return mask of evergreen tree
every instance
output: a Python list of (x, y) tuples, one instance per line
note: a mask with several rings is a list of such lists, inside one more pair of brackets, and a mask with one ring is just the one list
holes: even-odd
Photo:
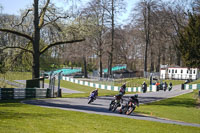
[(180, 44), (179, 48), (182, 55), (183, 60), (187, 67), (195, 67), (200, 68), (200, 15), (189, 13), (189, 18), (188, 25), (184, 27), (184, 29), (180, 34)]

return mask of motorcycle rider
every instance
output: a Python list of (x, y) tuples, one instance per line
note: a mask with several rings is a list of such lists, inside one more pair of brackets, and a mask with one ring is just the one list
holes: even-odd
[(168, 85), (165, 81), (163, 85), (163, 90), (166, 91), (168, 87)]
[(122, 98), (125, 93), (126, 87), (126, 83), (124, 83), (121, 87), (119, 91), (119, 94), (118, 94), (114, 96), (115, 98), (115, 99), (111, 101), (110, 105), (109, 110), (111, 110), (111, 105), (116, 102), (115, 101), (116, 99), (118, 107), (122, 106), (121, 105), (122, 102), (123, 104), (123, 99)]
[(172, 89), (172, 83), (170, 81), (169, 86), (168, 88), (170, 92)]
[(120, 94), (123, 96), (125, 94), (126, 88), (126, 83), (124, 83), (121, 87), (119, 93)]
[(130, 97), (128, 103), (129, 104), (131, 102), (136, 102), (136, 104), (139, 108), (139, 105), (138, 94), (134, 94), (136, 95)]
[(146, 93), (147, 89), (147, 83), (146, 85), (145, 80), (142, 85), (143, 94), (144, 93)]
[(98, 88), (97, 88), (91, 92), (90, 95), (93, 93), (94, 94), (94, 98), (96, 101), (96, 97), (98, 96)]
[(128, 102), (125, 106), (124, 104), (119, 111), (119, 113), (122, 113), (123, 108), (129, 105), (130, 102), (135, 103), (136, 103), (136, 104), (139, 108), (139, 105), (138, 94), (134, 94), (136, 95), (130, 97)]

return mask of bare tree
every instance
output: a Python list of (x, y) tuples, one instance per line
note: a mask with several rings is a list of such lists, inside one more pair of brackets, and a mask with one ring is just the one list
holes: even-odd
[[(14, 30), (13, 29), (1, 28), (0, 29), (1, 32), (5, 32), (13, 34), (26, 38), (28, 41), (27, 45), (30, 44), (32, 45), (33, 50), (26, 49), (25, 47), (19, 47), (21, 46), (13, 47), (6, 47), (3, 49), (11, 48), (20, 49), (28, 52), (32, 54), (33, 58), (32, 73), (32, 78), (39, 78), (40, 62), (40, 55), (41, 55), (50, 48), (58, 45), (65, 44), (70, 44), (72, 43), (84, 41), (84, 39), (80, 37), (81, 38), (78, 38), (76, 37), (69, 40), (64, 37), (63, 36), (63, 40), (54, 42), (51, 42), (46, 46), (42, 48), (40, 47), (41, 33), (42, 29), (47, 26), (50, 25), (56, 25), (56, 21), (57, 21), (60, 19), (65, 19), (69, 17), (70, 16), (57, 16), (57, 14), (52, 14), (50, 8), (49, 10), (50, 0), (47, 0), (43, 7), (40, 10), (39, 4), (39, 0), (34, 0), (33, 4), (33, 8), (27, 10), (27, 11), (23, 17), (22, 16), (22, 21), (17, 25), (15, 26), (23, 25), (23, 23), (26, 17), (32, 12), (33, 12), (33, 24), (34, 30), (30, 33), (29, 34)], [(50, 14), (52, 15), (50, 16), (54, 16), (53, 19), (47, 15)]]
[(107, 12), (108, 11), (110, 15), (111, 25), (111, 39), (110, 50), (108, 52), (108, 76), (112, 76), (112, 70), (113, 58), (113, 54), (115, 46), (115, 39), (114, 41), (115, 35), (115, 22), (116, 22), (115, 18), (117, 17), (117, 13), (125, 11), (124, 10), (124, 6), (125, 4), (123, 0), (107, 0), (110, 2), (108, 2), (110, 6), (107, 8)]
[(104, 37), (108, 29), (107, 27), (106, 29), (106, 21), (108, 21), (108, 14), (106, 9), (108, 8), (107, 1), (105, 0), (94, 0), (90, 2), (89, 2), (87, 7), (82, 11), (82, 16), (83, 18), (87, 18), (87, 22), (84, 23), (84, 24), (87, 29), (89, 34), (88, 37), (93, 42), (89, 44), (94, 50), (96, 55), (97, 55), (99, 59), (98, 63), (99, 67), (99, 73), (101, 78), (102, 76), (103, 65), (102, 58), (104, 51), (105, 37)]

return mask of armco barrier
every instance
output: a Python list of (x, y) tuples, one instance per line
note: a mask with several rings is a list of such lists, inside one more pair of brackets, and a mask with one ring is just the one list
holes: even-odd
[[(83, 81), (76, 79), (64, 76), (63, 75), (63, 80), (64, 80), (78, 84), (88, 86), (102, 89), (115, 91), (119, 91), (120, 89), (120, 87), (116, 86), (107, 85), (94, 83), (93, 82)], [(142, 92), (142, 91), (141, 87), (127, 87), (126, 91), (131, 92)], [(147, 91), (152, 92), (156, 92), (156, 85), (149, 85), (151, 86), (147, 87)]]
[(200, 91), (200, 84), (184, 84), (181, 86), (185, 87), (181, 89), (187, 90), (194, 89), (192, 90), (197, 89), (199, 89)]
[(18, 99), (33, 98), (46, 98), (50, 96), (50, 91), (49, 89), (39, 88), (0, 88), (0, 99), (4, 100), (13, 99)]

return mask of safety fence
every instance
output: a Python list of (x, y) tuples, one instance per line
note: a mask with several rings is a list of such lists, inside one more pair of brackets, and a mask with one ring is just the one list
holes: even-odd
[[(107, 85), (95, 83), (86, 81), (83, 81), (76, 79), (64, 76), (63, 75), (63, 80), (64, 80), (74, 83), (87, 86), (101, 89), (116, 91), (119, 91), (120, 89), (120, 87), (118, 86)], [(127, 87), (126, 91), (129, 92), (142, 92), (142, 88), (140, 87)], [(150, 92), (156, 92), (157, 88), (156, 90), (156, 85), (149, 85), (151, 86), (147, 87), (147, 91)]]
[(182, 84), (182, 89), (185, 90), (195, 89), (199, 89), (200, 91), (200, 84)]
[(40, 88), (0, 88), (0, 99), (4, 100), (13, 99), (19, 99), (34, 98), (45, 98), (50, 97), (50, 89)]

